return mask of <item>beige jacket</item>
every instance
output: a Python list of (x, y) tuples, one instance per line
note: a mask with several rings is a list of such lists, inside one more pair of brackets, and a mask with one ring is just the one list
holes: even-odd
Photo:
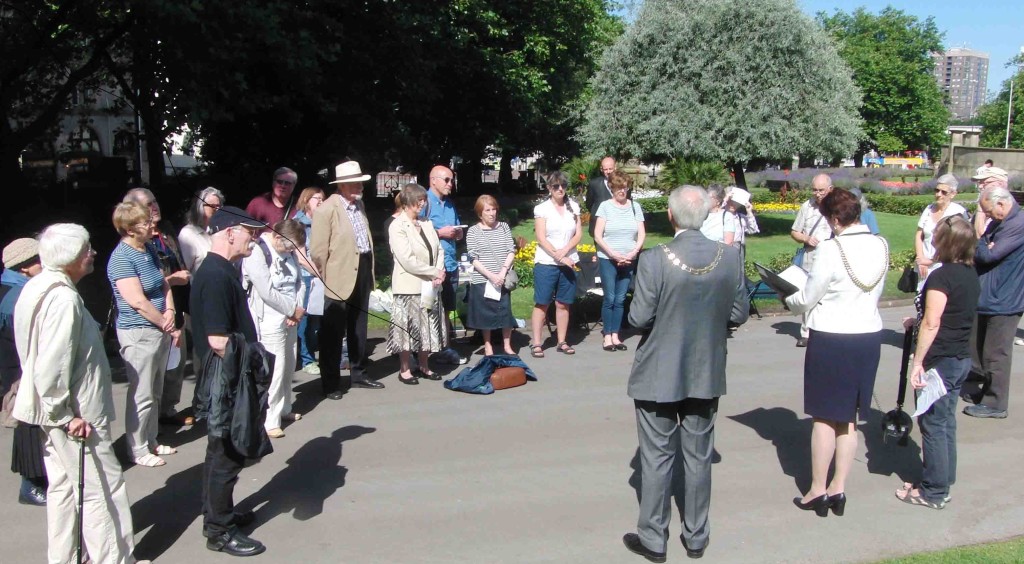
[[(321, 274), (325, 284), (325, 297), (336, 300), (346, 300), (352, 295), (358, 275), (359, 259), (353, 226), (346, 211), (346, 202), (339, 194), (333, 194), (314, 213), (311, 233), (310, 258)], [(360, 199), (355, 203), (359, 212), (367, 223), (364, 204)], [(370, 236), (371, 255), (373, 250), (373, 242)], [(374, 277), (372, 267), (369, 276)]]
[(411, 220), (403, 213), (390, 224), (389, 231), (389, 239), (394, 261), (392, 280), (392, 294), (420, 294), (422, 289), (422, 281), (435, 279), (439, 272), (444, 270), (444, 252), (431, 222), (426, 220), (418, 222), (430, 245), (429, 251), (423, 239)]
[[(46, 269), (25, 285), (15, 309), (15, 337), (23, 372), (22, 380), (14, 405), (13, 416), (20, 421), (35, 425), (56, 427), (65, 425), (76, 415), (97, 428), (106, 427), (114, 418), (111, 373), (98, 325), (85, 308), (83, 300), (72, 282), (63, 271)], [(42, 303), (33, 325), (31, 317), (41, 299)], [(63, 284), (42, 295), (56, 282)]]

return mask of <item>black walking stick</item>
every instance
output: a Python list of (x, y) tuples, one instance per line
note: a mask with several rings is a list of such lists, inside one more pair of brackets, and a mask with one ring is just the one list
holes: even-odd
[(882, 420), (883, 432), (883, 442), (887, 442), (891, 439), (896, 441), (899, 446), (906, 446), (913, 423), (911, 417), (902, 410), (904, 402), (908, 379), (908, 367), (913, 345), (913, 328), (906, 330), (904, 338), (896, 409), (892, 410), (885, 414)]
[(83, 560), (83, 545), (84, 499), (85, 465), (85, 438), (83, 437), (80, 443), (78, 484), (78, 512), (77, 535), (77, 564), (82, 564)]

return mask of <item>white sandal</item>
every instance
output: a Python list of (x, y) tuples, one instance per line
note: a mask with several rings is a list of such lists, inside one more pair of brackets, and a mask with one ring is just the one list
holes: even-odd
[(158, 444), (153, 451), (155, 455), (163, 456), (176, 454), (177, 450), (173, 447)]
[(148, 452), (147, 454), (134, 460), (135, 464), (139, 466), (152, 468), (165, 465), (166, 463), (163, 459), (156, 455)]

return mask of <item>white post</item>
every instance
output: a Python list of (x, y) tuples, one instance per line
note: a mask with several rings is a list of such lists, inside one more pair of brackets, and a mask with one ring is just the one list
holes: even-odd
[(1011, 77), (1011, 82), (1009, 94), (1008, 115), (1007, 119), (1006, 132), (1004, 144), (1004, 148), (1008, 148), (1010, 133), (1011, 119), (1012, 113), (1013, 95), (1014, 81), (1015, 75)]

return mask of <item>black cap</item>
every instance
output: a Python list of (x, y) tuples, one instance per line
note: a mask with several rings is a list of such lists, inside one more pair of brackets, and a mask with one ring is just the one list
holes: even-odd
[(235, 226), (243, 226), (258, 229), (266, 228), (268, 226), (263, 222), (251, 217), (244, 210), (231, 206), (225, 206), (216, 210), (209, 222), (208, 227), (208, 233), (213, 234)]

